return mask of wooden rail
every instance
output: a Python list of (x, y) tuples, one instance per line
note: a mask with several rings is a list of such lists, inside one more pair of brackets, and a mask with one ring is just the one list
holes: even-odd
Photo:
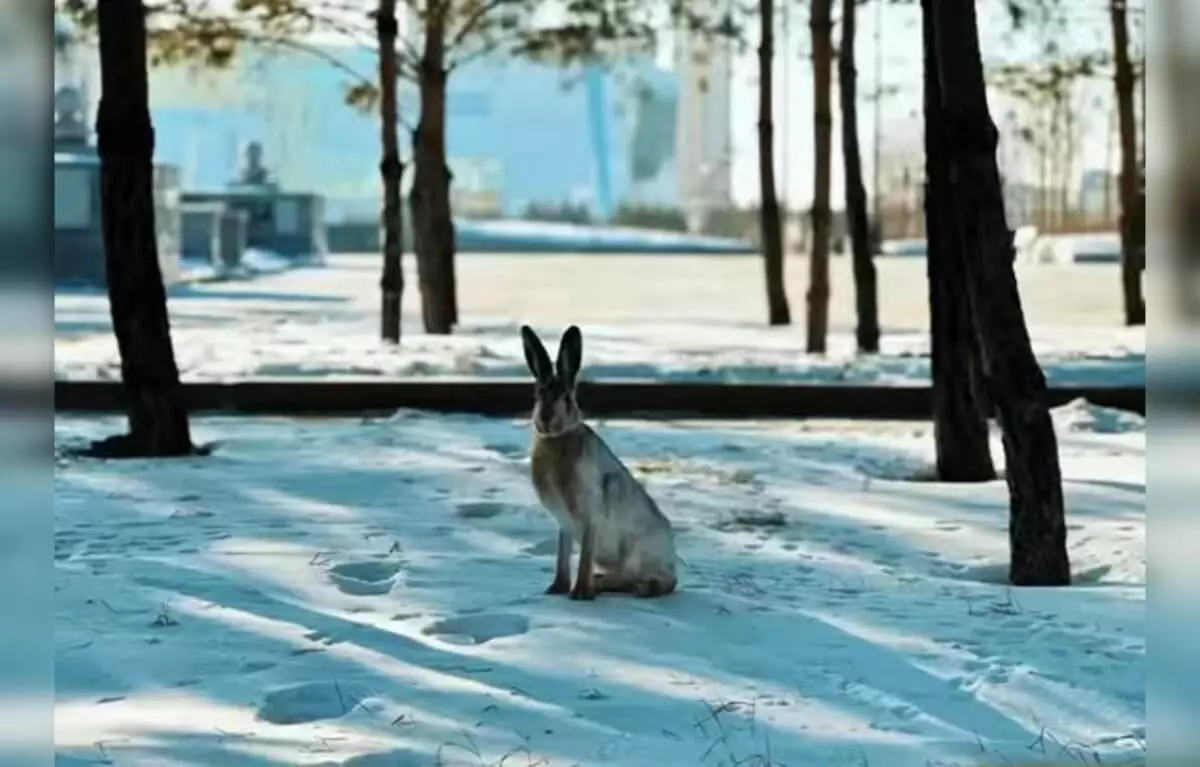
[[(853, 386), (763, 383), (741, 384), (616, 380), (600, 382), (580, 382), (579, 401), (586, 413), (593, 416), (663, 417), (686, 416), (718, 419), (763, 418), (852, 418), (890, 420), (927, 420), (931, 411), (931, 388), (923, 386)], [(499, 416), (518, 416), (528, 414), (534, 393), (530, 381), (513, 379), (442, 379), (416, 378), (380, 380), (336, 380), (257, 379), (234, 382), (184, 383), (184, 393), (192, 412), (270, 415), (297, 414), (349, 415), (411, 409)], [(58, 413), (119, 413), (125, 409), (125, 396), (119, 381), (55, 381), (54, 408)], [(1146, 414), (1144, 387), (1053, 387), (1046, 393), (1049, 406), (1058, 406), (1082, 397), (1095, 405)]]

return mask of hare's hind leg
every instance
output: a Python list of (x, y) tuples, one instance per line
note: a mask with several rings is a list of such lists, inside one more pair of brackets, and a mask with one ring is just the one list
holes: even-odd
[(677, 584), (677, 579), (671, 576), (663, 575), (656, 575), (640, 580), (633, 586), (632, 591), (637, 597), (649, 598), (665, 596), (675, 591)]
[(558, 537), (555, 574), (554, 580), (546, 590), (545, 594), (566, 594), (571, 590), (570, 563), (573, 546), (573, 541), (570, 532), (566, 530), (560, 530)]
[(632, 593), (636, 585), (636, 581), (624, 574), (617, 571), (596, 572), (596, 588), (598, 592), (605, 593)]

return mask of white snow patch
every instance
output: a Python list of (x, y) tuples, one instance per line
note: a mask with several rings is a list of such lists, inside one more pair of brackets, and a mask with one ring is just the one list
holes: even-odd
[(1145, 417), (1126, 411), (1096, 406), (1081, 397), (1054, 410), (1053, 415), (1057, 428), (1079, 433), (1121, 434), (1131, 432), (1142, 432), (1145, 428)]
[[(634, 466), (677, 529), (681, 584), (677, 594), (654, 601), (607, 594), (588, 604), (543, 594), (553, 571), (554, 525), (536, 501), (516, 448), (528, 438), (521, 422), (412, 412), (379, 420), (196, 418), (196, 437), (221, 443), (215, 456), (166, 462), (62, 460), (55, 479), (56, 741), (60, 764), (107, 761), (123, 765), (322, 764), (328, 767), (444, 764), (714, 764), (770, 756), (776, 763), (812, 765), (1010, 762), (1049, 759), (1113, 763), (1141, 756), (1145, 718), (1145, 432), (1061, 426), (1086, 408), (1076, 404), (1056, 412), (1067, 504), (1068, 543), (1078, 587), (1019, 591), (1001, 584), (1007, 544), (1007, 489), (1002, 481), (961, 487), (863, 476), (863, 466), (920, 465), (930, 460), (932, 437), (928, 425), (830, 421), (801, 423), (609, 422), (598, 428), (617, 453)], [(121, 419), (58, 418), (56, 442), (77, 443), (122, 429)]]
[(346, 715), (366, 699), (368, 692), (353, 685), (343, 685), (334, 680), (318, 682), (309, 682), (287, 686), (268, 692), (256, 716), (263, 721), (281, 725), (303, 724), (338, 718)]
[(445, 641), (454, 643), (483, 644), (496, 639), (524, 634), (529, 630), (530, 624), (529, 619), (524, 616), (516, 614), (496, 613), (494, 614), (481, 614), (463, 615), (438, 621), (422, 629), (423, 634), (437, 637)]
[[(907, 259), (880, 259), (882, 353), (861, 357), (855, 350), (852, 296), (834, 296), (828, 354), (807, 356), (796, 328), (766, 328), (762, 317), (759, 268), (754, 258), (611, 257), (473, 256), (459, 258), (461, 324), (450, 337), (423, 334), (414, 290), (406, 293), (403, 343), (399, 348), (379, 341), (377, 261), (364, 257), (332, 257), (327, 268), (302, 268), (245, 281), (190, 285), (173, 292), (169, 302), (176, 358), (185, 382), (306, 377), (333, 379), (482, 376), (528, 378), (518, 328), (526, 321), (553, 343), (569, 322), (584, 329), (584, 378), (897, 385), (928, 384), (930, 371), (924, 267)], [(1033, 267), (1022, 290), (1034, 349), (1051, 385), (1143, 385), (1145, 381), (1145, 329), (1121, 327), (1116, 271), (1111, 274), (1111, 291), (1097, 284), (1110, 275), (1089, 273), (1107, 266), (1073, 267), (1079, 274), (1051, 266)], [(104, 294), (62, 292), (55, 297), (55, 373), (59, 379), (118, 380), (121, 368)]]

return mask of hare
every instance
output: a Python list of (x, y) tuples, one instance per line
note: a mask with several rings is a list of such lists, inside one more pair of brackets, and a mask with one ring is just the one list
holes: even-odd
[[(598, 592), (628, 592), (642, 597), (664, 596), (676, 590), (676, 556), (671, 525), (647, 492), (599, 436), (583, 422), (576, 402), (575, 389), (583, 351), (580, 328), (571, 325), (563, 334), (554, 366), (538, 336), (527, 326), (521, 327), (526, 362), (535, 379), (535, 402), (532, 415), (531, 477), (538, 499), (559, 523), (555, 577), (546, 594), (569, 594), (572, 599), (593, 599)], [(569, 566), (575, 542), (580, 546), (577, 576), (572, 589)]]

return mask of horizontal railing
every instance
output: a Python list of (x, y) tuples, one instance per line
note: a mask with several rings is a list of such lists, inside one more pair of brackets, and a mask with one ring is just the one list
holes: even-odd
[[(580, 382), (579, 399), (581, 407), (592, 416), (695, 417), (722, 419), (753, 418), (845, 418), (915, 420), (930, 418), (933, 391), (927, 386), (875, 386), (751, 383), (670, 382), (635, 380)], [(232, 382), (188, 382), (182, 388), (191, 412), (271, 415), (298, 414), (346, 415), (409, 409), (497, 416), (517, 416), (529, 413), (533, 397), (532, 383), (519, 379), (410, 379), (335, 380), (255, 379)], [(126, 398), (120, 381), (55, 381), (53, 406), (58, 413), (114, 413), (124, 411)], [(1054, 407), (1082, 397), (1095, 405), (1146, 414), (1144, 387), (1082, 387), (1058, 386), (1047, 389), (1047, 405)]]

